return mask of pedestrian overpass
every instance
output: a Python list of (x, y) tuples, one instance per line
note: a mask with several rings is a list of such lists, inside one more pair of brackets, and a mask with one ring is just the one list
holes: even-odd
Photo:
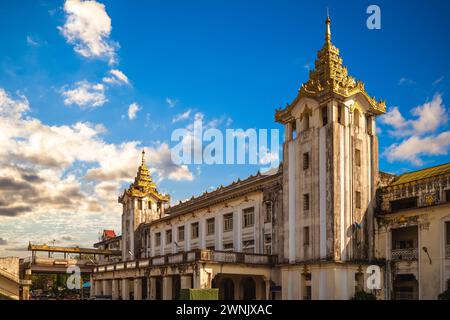
[(67, 274), (70, 267), (77, 266), (82, 274), (91, 274), (94, 270), (100, 260), (118, 256), (122, 254), (120, 250), (103, 250), (92, 248), (50, 246), (46, 244), (40, 245), (30, 243), (27, 250), (31, 252), (31, 256), (22, 260), (20, 264), (20, 280), (22, 284), (22, 291), (23, 293), (21, 298), (27, 300), (29, 297), (29, 289), (31, 285), (31, 276), (33, 273), (42, 274)]

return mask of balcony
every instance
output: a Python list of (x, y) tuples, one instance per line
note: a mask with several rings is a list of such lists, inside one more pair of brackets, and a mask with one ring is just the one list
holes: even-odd
[(202, 250), (197, 249), (192, 251), (153, 257), (148, 259), (140, 260), (130, 261), (100, 266), (95, 269), (95, 272), (100, 272), (121, 270), (128, 269), (128, 270), (158, 266), (172, 265), (179, 264), (196, 262), (227, 263), (236, 264), (259, 265), (274, 265), (277, 261), (276, 256), (260, 254), (224, 251)]
[(395, 261), (416, 261), (418, 258), (418, 249), (416, 248), (407, 248), (403, 249), (396, 249), (392, 250), (391, 260)]

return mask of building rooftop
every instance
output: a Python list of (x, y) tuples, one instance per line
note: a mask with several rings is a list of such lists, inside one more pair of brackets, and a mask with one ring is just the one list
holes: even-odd
[(447, 163), (419, 170), (405, 173), (397, 177), (393, 182), (388, 185), (391, 187), (399, 185), (429, 178), (446, 174), (450, 174), (450, 162)]

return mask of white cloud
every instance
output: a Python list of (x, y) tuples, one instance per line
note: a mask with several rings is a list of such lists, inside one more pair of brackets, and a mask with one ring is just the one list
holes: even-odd
[(178, 102), (178, 99), (175, 99), (168, 97), (167, 96), (166, 100), (165, 100), (169, 107), (172, 108), (176, 106)]
[(27, 44), (31, 46), (37, 47), (41, 45), (40, 44), (39, 41), (35, 39), (31, 36), (28, 35), (26, 39), (27, 40)]
[(420, 156), (429, 156), (444, 155), (448, 153), (450, 146), (450, 131), (446, 131), (436, 136), (431, 136), (422, 138), (417, 136), (413, 136), (398, 144), (394, 144), (390, 146), (384, 151), (383, 155), (387, 158), (389, 162), (398, 161), (407, 161), (412, 163), (415, 165), (421, 165), (424, 163)]
[(129, 106), (128, 111), (128, 116), (129, 120), (134, 120), (136, 118), (137, 112), (141, 110), (141, 109), (137, 103), (133, 103)]
[(17, 118), (21, 116), (25, 112), (29, 111), (29, 103), (26, 97), (22, 95), (19, 95), (19, 99), (17, 100), (12, 99), (3, 88), (0, 88), (0, 116), (3, 116)]
[(400, 78), (400, 79), (398, 83), (398, 85), (410, 85), (415, 84), (415, 81), (412, 80), (408, 78), (404, 77)]
[[(55, 190), (66, 181), (67, 187), (73, 188), (80, 187), (87, 181), (98, 182), (110, 181), (115, 183), (129, 181), (133, 178), (139, 161), (140, 152), (142, 148), (139, 141), (130, 141), (119, 144), (106, 143), (101, 137), (106, 130), (103, 125), (96, 125), (81, 122), (68, 126), (49, 126), (41, 123), (38, 119), (18, 116), (13, 111), (12, 115), (0, 113), (0, 127), (5, 130), (0, 137), (0, 160), (2, 171), (0, 178), (11, 177), (10, 181), (2, 181), (4, 186), (15, 187), (23, 187), (22, 171), (17, 168), (29, 168), (31, 176), (26, 179), (37, 182), (49, 181), (48, 185)], [(149, 159), (156, 175), (161, 179), (180, 179), (180, 173), (185, 173), (185, 177), (190, 179), (185, 168), (176, 166), (171, 162), (170, 151), (166, 143), (156, 148), (148, 148)], [(22, 98), (14, 100), (8, 94), (0, 100), (0, 111), (6, 104), (11, 109), (26, 110)], [(0, 97), (6, 93), (0, 88)], [(17, 205), (27, 205), (26, 201)]]
[[(96, 239), (98, 231), (104, 228), (120, 229), (120, 206), (117, 202), (117, 194), (133, 179), (140, 161), (140, 152), (143, 147), (139, 141), (126, 141), (119, 144), (107, 143), (102, 136), (106, 130), (104, 126), (81, 122), (70, 125), (47, 125), (37, 119), (24, 114), (30, 109), (26, 97), (22, 96), (13, 97), (0, 87), (0, 127), (2, 131), (0, 138), (0, 233), (4, 239), (9, 239), (8, 244), (0, 249), (0, 254), (7, 250), (15, 250), (14, 248), (25, 247), (28, 241), (43, 242), (59, 239), (68, 234), (74, 239), (82, 239), (79, 244), (91, 246)], [(166, 179), (177, 180), (191, 180), (195, 177), (186, 166), (178, 166), (173, 164), (169, 147), (163, 143), (153, 148), (146, 148), (152, 173), (159, 181)]]
[(62, 94), (65, 98), (64, 100), (64, 104), (67, 105), (75, 104), (83, 108), (98, 107), (103, 105), (108, 101), (105, 95), (105, 88), (103, 84), (99, 84), (91, 83), (85, 80), (77, 82), (71, 89), (66, 87), (62, 89)]
[(391, 126), (394, 130), (390, 130), (389, 132), (392, 136), (403, 137), (413, 135), (422, 135), (431, 132), (435, 132), (441, 125), (445, 125), (448, 121), (448, 113), (443, 102), (441, 94), (436, 94), (431, 101), (423, 104), (412, 109), (411, 114), (416, 117), (416, 119), (406, 120), (402, 115), (397, 107), (393, 107), (389, 112), (381, 117), (380, 121), (384, 124)]
[(432, 84), (433, 86), (438, 84), (442, 82), (444, 80), (444, 76), (441, 76), (441, 77), (435, 80)]
[(391, 145), (384, 150), (383, 155), (389, 162), (398, 161), (403, 161), (410, 162), (415, 165), (423, 165), (422, 157), (444, 155), (448, 153), (450, 145), (450, 131), (445, 131), (438, 134), (434, 134), (440, 127), (446, 125), (448, 121), (448, 114), (440, 94), (436, 94), (431, 101), (425, 103), (412, 109), (411, 114), (416, 118), (407, 120), (401, 114), (397, 107), (392, 108), (387, 114), (381, 117), (381, 122), (386, 125), (391, 126), (394, 130), (388, 130), (389, 134), (397, 138), (404, 137), (403, 141)]
[(188, 109), (186, 112), (179, 114), (173, 117), (172, 122), (173, 123), (174, 123), (188, 119), (189, 119), (190, 115), (192, 111), (191, 109)]
[(113, 65), (116, 61), (116, 51), (120, 45), (110, 40), (110, 34), (112, 29), (111, 20), (106, 11), (105, 5), (93, 0), (88, 1), (78, 0), (66, 0), (64, 6), (64, 10), (67, 16), (65, 23), (62, 27), (57, 27), (61, 32), (69, 43), (74, 45), (74, 50), (83, 57), (90, 58), (106, 58)]
[(110, 76), (106, 77), (103, 78), (103, 82), (110, 84), (116, 85), (129, 84), (129, 80), (127, 76), (121, 71), (117, 69), (109, 70)]

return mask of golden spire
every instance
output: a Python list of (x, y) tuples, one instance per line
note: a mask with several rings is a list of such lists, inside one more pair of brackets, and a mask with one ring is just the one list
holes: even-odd
[(143, 149), (142, 152), (142, 163), (140, 164), (145, 165), (145, 149)]
[(331, 26), (330, 28), (331, 21), (329, 16), (329, 12), (327, 7), (327, 17), (325, 22), (326, 24), (326, 29), (325, 40), (327, 44), (331, 43)]
[(325, 34), (325, 42), (322, 48), (318, 51), (316, 60), (314, 64), (314, 69), (309, 71), (309, 79), (303, 83), (295, 100), (284, 109), (277, 110), (276, 115), (276, 120), (281, 122), (293, 120), (289, 116), (290, 109), (294, 106), (300, 98), (305, 97), (314, 98), (323, 101), (336, 94), (346, 98), (359, 93), (365, 96), (371, 105), (373, 113), (380, 114), (385, 112), (385, 102), (376, 100), (368, 95), (364, 88), (364, 84), (360, 81), (356, 81), (353, 77), (348, 74), (347, 68), (343, 65), (343, 61), (340, 55), (339, 49), (331, 43), (331, 20), (327, 9), (327, 16), (325, 22), (326, 27)]

